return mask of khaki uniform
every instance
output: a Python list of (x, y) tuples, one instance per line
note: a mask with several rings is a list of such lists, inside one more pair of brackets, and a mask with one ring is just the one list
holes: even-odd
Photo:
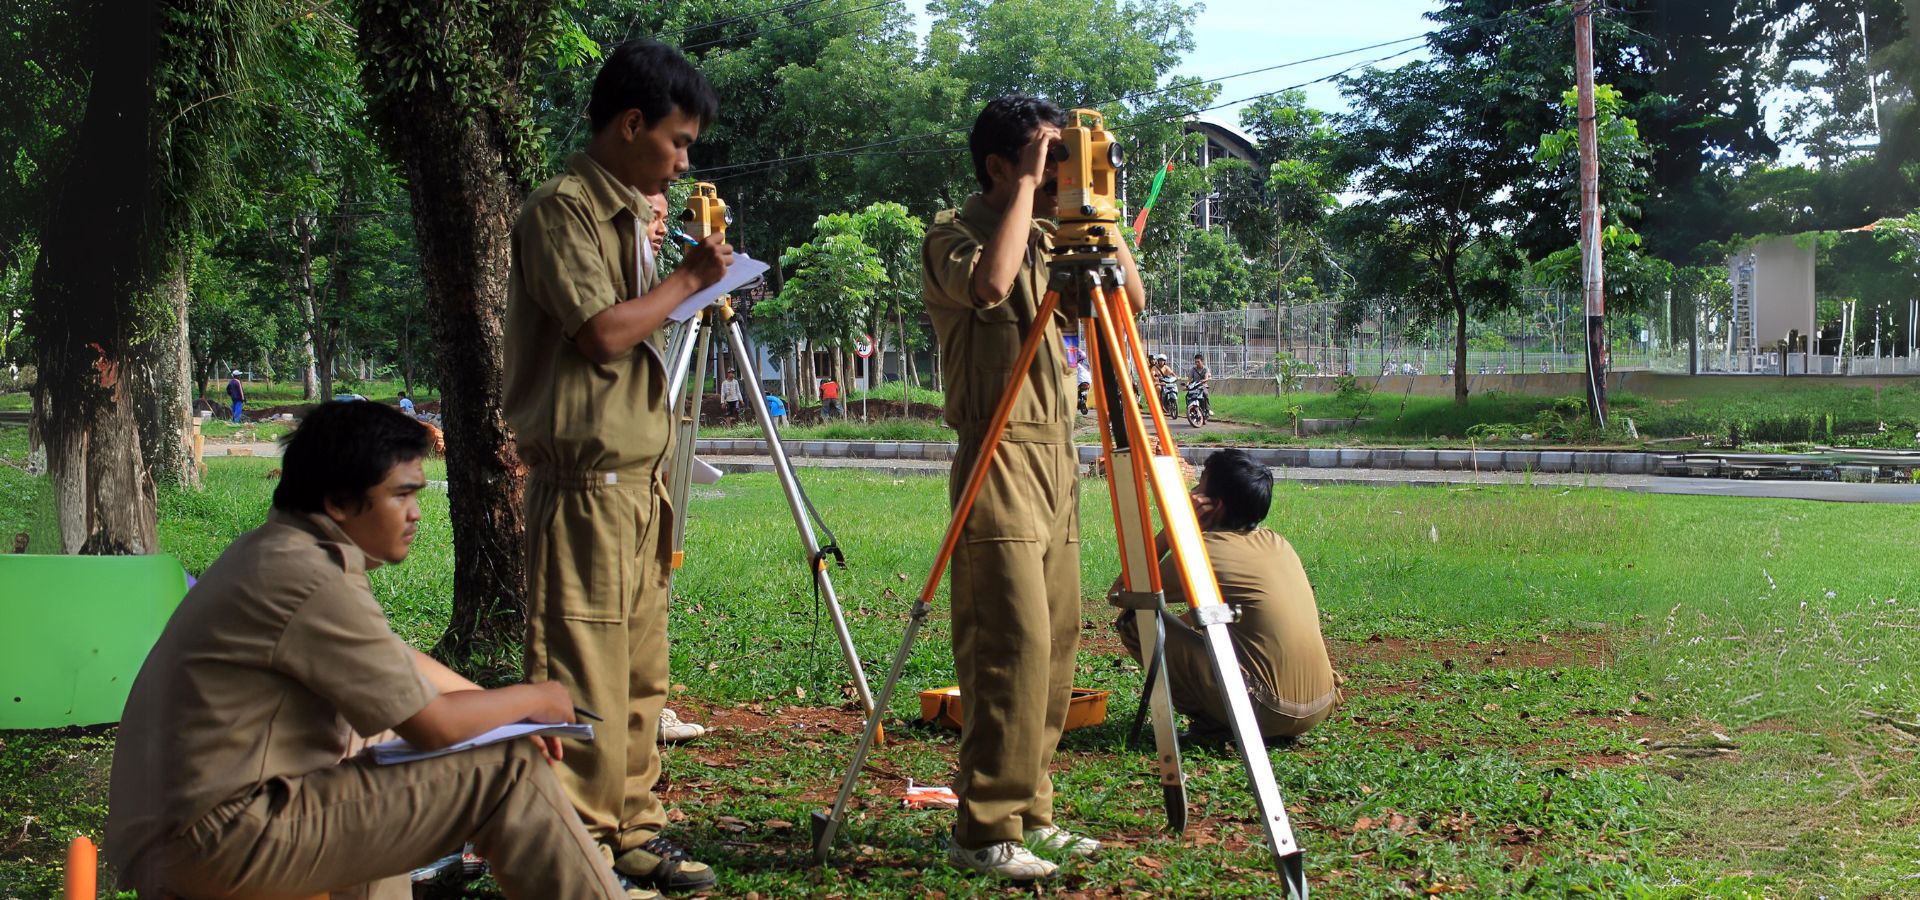
[(334, 897), (409, 898), (408, 872), (473, 841), (489, 860), (509, 897), (622, 897), (620, 888), (566, 802), (558, 782), (533, 743), (521, 740), (408, 764), (381, 766), (352, 751), (420, 712), (436, 697), (371, 594), (365, 571), (376, 567), (329, 518), (273, 511), (265, 525), (240, 537), (204, 575), (169, 621), (132, 687), (115, 748), (105, 851), (127, 887), (144, 896), (287, 896), (331, 892)]
[[(957, 842), (967, 848), (1022, 838), (1022, 831), (1053, 824), (1052, 786), (1047, 772), (1064, 726), (1079, 635), (1080, 608), (1077, 457), (1071, 442), (1074, 386), (1055, 316), (1029, 372), (1016, 373), (1024, 382), (999, 449), (952, 558), (950, 589), (954, 655), (965, 712), (959, 751)], [(975, 194), (958, 213), (940, 213), (923, 246), (924, 293), (939, 340), (947, 390), (945, 419), (960, 435), (950, 478), (950, 503), (957, 504), (1021, 347), (1046, 288), (1051, 227), (1037, 221), (1015, 287), (1005, 302), (983, 307), (973, 298), (970, 282), (986, 241), (999, 225), (1000, 215)]]
[[(1324, 721), (1341, 699), (1321, 632), (1313, 592), (1296, 552), (1285, 539), (1265, 527), (1247, 531), (1207, 531), (1203, 537), (1224, 602), (1240, 610), (1240, 618), (1227, 626), (1264, 737), (1299, 736)], [(1203, 634), (1178, 617), (1165, 616), (1165, 657), (1171, 695), (1176, 709), (1198, 720), (1195, 725), (1225, 725), (1230, 721)], [(1168, 604), (1187, 603), (1171, 553), (1162, 559), (1162, 580)], [(1130, 616), (1122, 616), (1118, 629), (1124, 645), (1137, 661), (1143, 657)]]
[(672, 514), (663, 472), (671, 437), (665, 364), (651, 340), (604, 366), (581, 355), (571, 339), (596, 314), (645, 293), (654, 277), (640, 265), (643, 230), (654, 214), (651, 205), (583, 153), (575, 153), (563, 173), (533, 191), (513, 228), (506, 329), (506, 415), (529, 473), (525, 504), (530, 623), (524, 664), (529, 681), (555, 680), (567, 686), (579, 704), (607, 718), (595, 741), (568, 746), (560, 775), (590, 835), (616, 855), (638, 847), (665, 826), (665, 810), (653, 791), (661, 770), (655, 738), (668, 684), (667, 613)]

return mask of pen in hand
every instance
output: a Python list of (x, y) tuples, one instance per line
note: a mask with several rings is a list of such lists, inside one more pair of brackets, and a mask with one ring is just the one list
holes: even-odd
[(576, 716), (598, 722), (604, 722), (604, 720), (600, 715), (577, 705), (573, 707)]

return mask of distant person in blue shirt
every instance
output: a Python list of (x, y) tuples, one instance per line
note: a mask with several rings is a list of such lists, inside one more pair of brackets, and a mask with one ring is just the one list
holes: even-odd
[(231, 371), (230, 380), (227, 386), (227, 392), (231, 401), (231, 422), (235, 425), (242, 425), (242, 412), (245, 395), (240, 379), (241, 371), (237, 369)]
[(765, 398), (770, 417), (776, 425), (783, 425), (786, 421), (787, 411), (786, 406), (782, 398), (776, 395), (770, 395)]
[(413, 416), (415, 412), (414, 404), (405, 391), (399, 392), (399, 399), (398, 404), (401, 411), (409, 416)]

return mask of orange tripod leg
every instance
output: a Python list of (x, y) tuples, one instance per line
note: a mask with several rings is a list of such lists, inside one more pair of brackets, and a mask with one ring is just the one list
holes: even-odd
[(812, 814), (815, 860), (824, 862), (839, 829), (844, 822), (846, 810), (866, 758), (879, 737), (880, 727), (916, 638), (930, 610), (941, 579), (955, 549), (967, 519), (995, 459), (996, 451), (1015, 403), (1024, 385), (1059, 300), (1058, 292), (1050, 289), (1044, 296), (1018, 354), (1011, 379), (999, 399), (982, 444), (926, 582), (913, 607), (905, 635), (891, 665), (887, 679), (873, 707), (831, 810)]

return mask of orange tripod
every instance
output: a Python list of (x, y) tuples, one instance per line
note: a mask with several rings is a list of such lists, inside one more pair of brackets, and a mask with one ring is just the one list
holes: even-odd
[(1160, 615), (1165, 607), (1151, 506), (1157, 504), (1181, 581), (1206, 641), (1274, 860), (1286, 888), (1299, 900), (1308, 897), (1304, 867), (1226, 626), (1235, 616), (1221, 599), (1164, 413), (1148, 398), (1153, 432), (1139, 412), (1136, 374), (1148, 371), (1144, 347), (1121, 288), (1121, 274), (1105, 229), (1093, 228), (1095, 238), (1056, 249), (1049, 288), (1024, 339), (1011, 379), (1000, 399), (930, 573), (912, 609), (906, 632), (830, 811), (812, 815), (815, 859), (823, 863), (842, 824), (856, 783), (969, 514), (994, 462), (998, 445), (1056, 307), (1077, 316), (1099, 398), (1097, 418), (1120, 550), (1122, 589), (1109, 598), (1114, 605), (1133, 610), (1142, 648), (1151, 648), (1147, 702), (1154, 725), (1157, 762), (1170, 829), (1181, 831), (1187, 822), (1184, 780), (1167, 680)]

